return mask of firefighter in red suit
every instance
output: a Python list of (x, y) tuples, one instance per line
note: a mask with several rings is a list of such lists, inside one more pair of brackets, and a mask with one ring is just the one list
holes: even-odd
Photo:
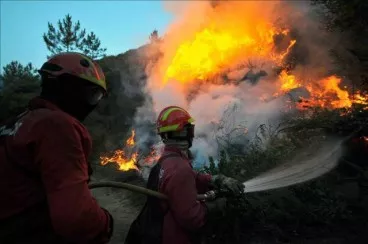
[(107, 211), (101, 208), (91, 194), (88, 185), (91, 169), (86, 160), (91, 151), (91, 138), (88, 131), (81, 123), (96, 106), (106, 93), (106, 84), (104, 75), (98, 64), (82, 54), (69, 52), (59, 54), (50, 58), (40, 69), (42, 91), (40, 95), (29, 102), (28, 108), (25, 112), (1, 125), (0, 130), (0, 243), (34, 244), (47, 243), (53, 244), (66, 243), (80, 243), (97, 244), (108, 243), (112, 233), (113, 219)]
[(220, 198), (213, 201), (198, 201), (196, 198), (197, 194), (207, 192), (215, 186), (221, 187), (233, 192), (238, 192), (243, 191), (243, 185), (236, 180), (222, 175), (213, 176), (206, 174), (200, 174), (195, 172), (192, 167), (191, 160), (191, 155), (189, 149), (192, 145), (194, 134), (194, 120), (186, 110), (176, 106), (171, 106), (164, 109), (158, 116), (157, 125), (158, 134), (160, 135), (165, 146), (163, 154), (156, 165), (152, 169), (147, 184), (147, 188), (158, 191), (168, 196), (168, 201), (159, 200), (152, 197), (148, 197), (145, 205), (135, 221), (132, 224), (125, 242), (127, 244), (193, 244), (202, 243), (202, 235), (209, 217), (223, 211), (226, 206), (226, 199)]

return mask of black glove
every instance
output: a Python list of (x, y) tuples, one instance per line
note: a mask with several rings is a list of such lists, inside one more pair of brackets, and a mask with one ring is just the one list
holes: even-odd
[(216, 190), (225, 190), (230, 192), (234, 194), (239, 194), (244, 192), (244, 186), (242, 183), (235, 179), (230, 177), (227, 177), (221, 174), (217, 175), (212, 176), (212, 182), (211, 182), (215, 189)]
[(215, 215), (219, 213), (224, 213), (224, 212), (226, 208), (227, 201), (226, 198), (218, 198), (212, 201), (206, 201), (205, 204), (207, 208), (209, 216), (210, 215)]

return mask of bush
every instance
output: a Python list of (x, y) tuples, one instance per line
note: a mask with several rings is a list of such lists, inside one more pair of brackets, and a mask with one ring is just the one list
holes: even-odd
[[(347, 197), (351, 192), (348, 187), (347, 192), (342, 192), (338, 189), (345, 184), (345, 172), (338, 168), (326, 175), (310, 182), (286, 188), (248, 194), (240, 196), (230, 196), (225, 216), (218, 216), (218, 221), (211, 224), (211, 232), (208, 236), (209, 243), (243, 243), (258, 235), (264, 238), (270, 238), (275, 241), (290, 241), (311, 235), (320, 236), (333, 236), (337, 233), (346, 233), (347, 227), (354, 226), (363, 229), (364, 218), (367, 218), (367, 208), (361, 200), (367, 199), (367, 195), (361, 190), (357, 196)], [(237, 179), (243, 182), (279, 164), (297, 153), (300, 148), (324, 137), (326, 133), (336, 133), (347, 134), (347, 128), (353, 126), (348, 122), (358, 123), (354, 110), (351, 115), (341, 116), (338, 112), (324, 111), (314, 111), (313, 116), (299, 118), (293, 121), (288, 121), (286, 130), (281, 133), (275, 133), (267, 138), (267, 147), (264, 146), (265, 141), (255, 140), (248, 145), (248, 150), (240, 156), (229, 153), (236, 145), (229, 144), (220, 151), (217, 166), (213, 158), (209, 157), (209, 164), (201, 170), (211, 174), (223, 174)], [(367, 180), (362, 175), (363, 179), (350, 184), (360, 186)], [(336, 118), (333, 122), (327, 118)], [(356, 238), (365, 238), (361, 234)], [(361, 233), (355, 229), (356, 233)], [(350, 237), (355, 236), (350, 233)]]

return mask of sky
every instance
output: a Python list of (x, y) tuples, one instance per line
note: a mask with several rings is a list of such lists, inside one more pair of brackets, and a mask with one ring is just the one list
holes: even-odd
[(46, 61), (46, 57), (49, 53), (43, 41), (42, 35), (48, 30), (47, 25), (48, 21), (55, 25), (59, 19), (63, 19), (69, 13), (75, 21), (79, 20), (82, 28), (85, 28), (87, 32), (94, 31), (101, 41), (102, 47), (107, 47), (107, 55), (116, 55), (124, 52), (130, 49), (139, 47), (147, 42), (150, 34), (154, 29), (158, 30), (159, 34), (164, 32), (173, 18), (172, 14), (166, 11), (162, 1), (123, 1), (56, 1), (52, 0), (34, 1), (30, 0), (26, 1), (12, 0), (14, 1), (5, 1), (1, 0), (0, 4), (1, 10), (0, 30), (1, 40), (1, 57), (0, 68), (14, 60), (16, 60), (24, 64), (31, 62), (38, 68)]

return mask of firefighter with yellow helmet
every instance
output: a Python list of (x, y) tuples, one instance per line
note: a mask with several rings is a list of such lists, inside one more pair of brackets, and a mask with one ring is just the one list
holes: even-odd
[(189, 148), (191, 148), (194, 136), (194, 120), (186, 110), (177, 106), (169, 106), (162, 110), (159, 115), (157, 121), (157, 132), (165, 145), (164, 151), (158, 162), (151, 171), (147, 185), (147, 188), (158, 191), (168, 196), (168, 201), (159, 200), (152, 197), (148, 197), (146, 204), (137, 218), (132, 224), (125, 243), (130, 244), (136, 243), (143, 244), (192, 244), (201, 243), (202, 230), (204, 229), (209, 215), (218, 213), (226, 207), (226, 198), (219, 198), (212, 201), (198, 201), (196, 198), (197, 194), (204, 193), (212, 189), (215, 185), (223, 187), (233, 192), (239, 192), (243, 191), (243, 185), (236, 180), (222, 175), (211, 176), (211, 175), (198, 173), (193, 170), (191, 162), (192, 160)]

